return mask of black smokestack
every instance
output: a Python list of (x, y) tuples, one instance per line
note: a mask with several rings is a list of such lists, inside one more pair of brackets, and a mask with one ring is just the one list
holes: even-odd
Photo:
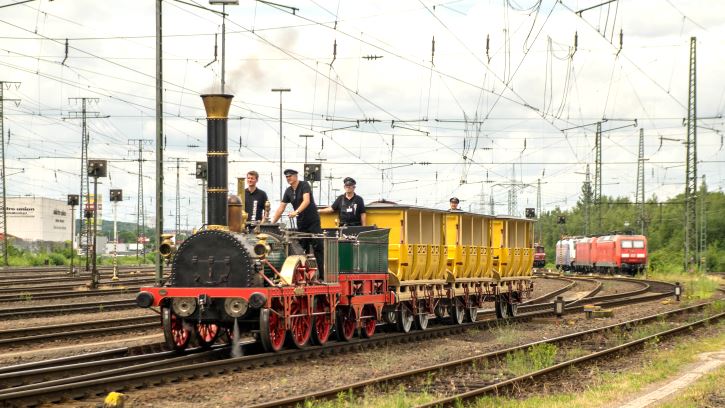
[(214, 94), (212, 95), (201, 95), (207, 115), (207, 158), (208, 162), (207, 211), (207, 221), (209, 225), (227, 226), (228, 164), (227, 137), (227, 126), (228, 114), (233, 96), (224, 94)]

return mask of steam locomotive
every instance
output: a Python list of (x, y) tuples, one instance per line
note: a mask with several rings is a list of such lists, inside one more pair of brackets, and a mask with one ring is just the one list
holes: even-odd
[[(184, 241), (174, 253), (169, 245), (160, 245), (160, 251), (171, 259), (171, 275), (163, 287), (142, 287), (136, 299), (140, 308), (159, 307), (167, 346), (182, 351), (192, 343), (209, 348), (221, 335), (229, 339), (232, 332), (254, 336), (267, 351), (279, 351), (286, 343), (295, 347), (325, 344), (334, 332), (338, 340), (348, 341), (358, 333), (363, 337), (373, 336), (379, 322), (386, 322), (404, 333), (416, 328), (424, 331), (433, 318), (452, 324), (476, 320), (478, 311), (488, 301), (499, 318), (516, 315), (518, 304), (532, 292), (531, 268), (534, 257), (533, 240), (533, 221), (529, 219), (444, 211), (382, 202), (367, 205), (367, 222), (375, 226), (339, 228), (335, 214), (322, 214), (323, 234), (307, 234), (266, 222), (247, 223), (243, 212), (244, 182), (238, 182), (239, 196), (227, 196), (227, 118), (232, 95), (202, 95), (207, 114), (208, 168), (208, 225)], [(299, 243), (311, 239), (323, 241), (323, 259), (317, 259)], [(323, 280), (318, 274), (319, 265), (325, 272)]]

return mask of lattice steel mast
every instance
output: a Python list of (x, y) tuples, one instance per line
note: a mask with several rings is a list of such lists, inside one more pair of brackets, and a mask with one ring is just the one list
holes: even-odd
[(596, 126), (595, 145), (595, 164), (594, 187), (594, 191), (593, 200), (597, 207), (598, 227), (598, 232), (602, 232), (602, 139), (601, 122), (597, 122)]
[(688, 79), (688, 101), (687, 124), (686, 153), (685, 207), (684, 219), (685, 223), (684, 262), (686, 271), (697, 264), (697, 235), (696, 231), (697, 225), (697, 162), (696, 145), (697, 141), (696, 120), (696, 37), (691, 37), (690, 42), (689, 74)]
[(640, 233), (645, 236), (645, 191), (644, 146), (644, 132), (643, 128), (640, 128), (639, 142), (637, 174), (636, 195), (635, 199), (639, 212), (638, 216), (640, 225)]

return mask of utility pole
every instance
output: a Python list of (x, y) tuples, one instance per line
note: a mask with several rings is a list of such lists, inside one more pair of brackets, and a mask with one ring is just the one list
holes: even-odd
[(585, 182), (585, 188), (586, 192), (585, 197), (584, 207), (585, 228), (584, 235), (588, 236), (590, 232), (590, 220), (591, 198), (591, 188), (590, 169), (589, 164), (586, 165)]
[(512, 165), (512, 181), (510, 187), (509, 193), (509, 197), (508, 214), (514, 216), (517, 208), (517, 191), (516, 193), (517, 183), (515, 173), (515, 162)]
[(640, 230), (642, 235), (645, 235), (645, 189), (644, 146), (644, 132), (643, 128), (640, 128), (639, 140), (638, 161), (637, 174), (636, 195), (635, 199), (639, 212)]
[(689, 74), (688, 79), (688, 101), (687, 124), (686, 153), (685, 207), (685, 212), (684, 216), (685, 224), (684, 262), (686, 273), (691, 266), (693, 268), (698, 257), (697, 250), (697, 236), (696, 232), (697, 224), (697, 164), (696, 143), (697, 143), (696, 120), (696, 37), (691, 37), (690, 42)]
[(491, 190), (489, 200), (489, 214), (491, 215), (495, 215), (495, 206), (493, 194), (493, 187), (491, 187)]
[(536, 211), (537, 211), (536, 215), (537, 219), (537, 230), (538, 242), (543, 245), (542, 227), (540, 217), (541, 219), (541, 210), (542, 212), (541, 203), (541, 183), (540, 179), (537, 179), (537, 198)]
[[(82, 125), (81, 165), (80, 196), (81, 201), (80, 210), (80, 216), (81, 224), (79, 232), (79, 246), (85, 244), (85, 252), (86, 256), (85, 269), (87, 273), (90, 269), (90, 246), (91, 230), (90, 219), (84, 215), (91, 210), (90, 203), (90, 188), (88, 174), (88, 157), (89, 135), (87, 128), (87, 120), (91, 118), (107, 118), (110, 116), (99, 116), (99, 112), (91, 112), (87, 110), (89, 103), (99, 103), (99, 98), (78, 97), (74, 98), (69, 98), (69, 101), (81, 102), (81, 111), (69, 112), (69, 116), (62, 119), (82, 119)], [(94, 203), (97, 198), (94, 197)]]
[(707, 208), (706, 203), (707, 193), (705, 177), (703, 173), (699, 199), (700, 201), (700, 247), (699, 252), (700, 256), (699, 260), (700, 264), (699, 268), (700, 272), (706, 272), (707, 270), (706, 260), (707, 246), (707, 219), (706, 210)]
[(178, 238), (181, 228), (181, 210), (180, 181), (180, 163), (184, 162), (185, 163), (189, 161), (176, 157), (178, 158), (171, 158), (176, 161), (176, 165), (172, 167), (169, 167), (169, 169), (176, 169), (176, 184), (175, 207), (175, 233), (178, 245)]
[(596, 126), (595, 145), (595, 164), (594, 187), (594, 193), (593, 200), (597, 207), (598, 227), (598, 231), (601, 232), (603, 227), (602, 224), (602, 139), (601, 122), (597, 122)]
[(206, 223), (206, 187), (208, 172), (208, 163), (205, 161), (197, 161), (196, 166), (195, 173), (196, 179), (200, 179), (202, 184), (201, 210), (201, 227)]
[(284, 178), (283, 173), (283, 144), (282, 121), (282, 94), (285, 92), (289, 92), (292, 90), (288, 88), (274, 88), (270, 90), (273, 92), (279, 92), (280, 99), (279, 134), (279, 196), (281, 201), (283, 193), (283, 182)]
[[(162, 50), (162, 6), (163, 0), (156, 0), (156, 96), (155, 100), (156, 122), (156, 234), (157, 244), (161, 244), (161, 234), (163, 234), (163, 188), (164, 184), (163, 167), (163, 77)], [(160, 286), (163, 275), (163, 265), (160, 252), (156, 250), (155, 265), (155, 283)]]
[(8, 91), (13, 84), (17, 90), (20, 86), (20, 82), (14, 82), (0, 81), (0, 149), (2, 156), (2, 170), (1, 174), (2, 178), (2, 182), (1, 186), (2, 190), (0, 205), (2, 209), (2, 216), (0, 219), (1, 226), (0, 227), (3, 237), (0, 243), (2, 247), (3, 265), (8, 266), (8, 259), (7, 225), (6, 192), (6, 179), (5, 156), (4, 123), (4, 101), (12, 101), (17, 105), (19, 105), (20, 101), (19, 99), (4, 99), (4, 91), (7, 87)]
[[(128, 153), (138, 153), (138, 174), (137, 197), (137, 232), (136, 255), (137, 262), (139, 260), (139, 253), (145, 258), (145, 233), (146, 229), (145, 218), (143, 176), (143, 161), (144, 145), (148, 145), (153, 141), (149, 139), (129, 139), (129, 145), (138, 145), (138, 150), (134, 149)], [(139, 240), (141, 243), (141, 250), (139, 250)]]

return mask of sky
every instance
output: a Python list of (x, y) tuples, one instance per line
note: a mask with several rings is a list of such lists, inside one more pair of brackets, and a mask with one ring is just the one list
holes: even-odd
[[(690, 37), (696, 37), (698, 179), (704, 174), (710, 190), (722, 190), (725, 181), (723, 144), (725, 3), (721, 1), (648, 0), (590, 1), (350, 1), (296, 0), (268, 3), (243, 0), (225, 8), (225, 92), (234, 95), (228, 130), (230, 190), (235, 191), (237, 178), (253, 168), (261, 174), (259, 187), (267, 192), (275, 209), (279, 198), (280, 94), (271, 89), (290, 88), (281, 95), (283, 168), (303, 169), (307, 141), (307, 161), (321, 161), (324, 179), (313, 186), (316, 201), (326, 204), (342, 191), (342, 179), (349, 176), (357, 179), (357, 192), (368, 202), (383, 198), (401, 203), (446, 209), (451, 196), (459, 197), (463, 209), (489, 214), (492, 196), (496, 215), (508, 213), (510, 190), (516, 190), (515, 215), (523, 215), (525, 207), (536, 207), (539, 181), (543, 211), (576, 206), (588, 165), (594, 181), (596, 122), (602, 122), (602, 194), (635, 200), (639, 134), (644, 133), (645, 195), (663, 200), (684, 192), (688, 91)], [(155, 214), (155, 100), (156, 44), (155, 1), (38, 0), (17, 4), (19, 0), (0, 0), (0, 81), (7, 81), (3, 96), (7, 194), (42, 196), (61, 199), (80, 190), (81, 146), (80, 98), (88, 98), (89, 159), (109, 159), (110, 178), (100, 180), (99, 190), (106, 198), (110, 187), (123, 189), (124, 201), (118, 206), (118, 220), (135, 222), (139, 192), (139, 147), (142, 143), (143, 200), (149, 226)], [(181, 228), (198, 227), (201, 222), (201, 186), (194, 176), (194, 162), (206, 159), (206, 131), (201, 94), (221, 92), (222, 28), (221, 7), (204, 2), (170, 0), (162, 2), (164, 93), (164, 228), (174, 229), (178, 180)]]

